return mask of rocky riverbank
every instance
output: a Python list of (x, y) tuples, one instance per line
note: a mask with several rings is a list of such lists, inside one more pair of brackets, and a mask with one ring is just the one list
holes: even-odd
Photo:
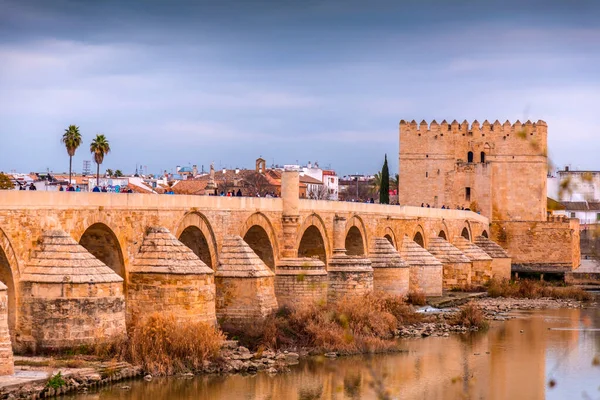
[[(102, 362), (84, 357), (75, 357), (64, 359), (33, 357), (16, 357), (16, 375), (0, 378), (0, 399), (35, 399), (52, 397), (67, 393), (79, 392), (83, 393), (97, 387), (122, 381), (119, 385), (122, 390), (129, 390), (127, 379), (142, 377), (146, 380), (153, 380), (152, 376), (144, 373), (141, 367), (122, 362)], [(443, 309), (424, 308), (420, 310), (420, 321), (403, 325), (394, 331), (394, 335), (397, 339), (427, 337), (447, 337), (453, 334), (462, 334), (478, 330), (477, 326), (461, 323), (461, 315), (468, 308), (488, 321), (503, 321), (520, 316), (515, 311), (524, 310), (593, 307), (596, 303), (584, 303), (575, 300), (542, 298), (534, 299), (493, 298), (469, 294), (464, 294), (470, 303), (461, 307), (450, 307)], [(214, 361), (206, 361), (193, 373), (198, 374), (254, 374), (260, 372), (274, 374), (286, 372), (301, 359), (317, 353), (333, 359), (341, 354), (332, 350), (324, 354), (310, 349), (304, 349), (300, 351), (275, 351), (267, 349), (254, 351), (239, 345), (237, 341), (225, 341), (218, 356)], [(194, 374), (190, 372), (177, 375), (183, 378), (192, 378)], [(456, 293), (451, 296), (456, 299)]]

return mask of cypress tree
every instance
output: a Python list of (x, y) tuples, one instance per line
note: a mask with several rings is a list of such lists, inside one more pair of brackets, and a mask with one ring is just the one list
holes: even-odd
[(385, 156), (384, 162), (381, 173), (380, 194), (380, 204), (389, 204), (389, 173), (387, 159), (387, 153)]

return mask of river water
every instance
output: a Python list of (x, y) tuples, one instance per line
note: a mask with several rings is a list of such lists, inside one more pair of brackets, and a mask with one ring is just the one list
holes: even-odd
[[(378, 399), (370, 384), (374, 381), (382, 383), (395, 399), (600, 399), (600, 366), (593, 366), (594, 357), (600, 353), (600, 309), (563, 309), (521, 312), (518, 319), (494, 323), (486, 333), (455, 335), (445, 338), (406, 339), (401, 341), (403, 352), (369, 357), (346, 357), (335, 360), (323, 359), (311, 359), (293, 367), (290, 373), (271, 376), (265, 373), (243, 376), (154, 379), (151, 383), (139, 380), (120, 383), (85, 394), (69, 397), (74, 400), (127, 400), (206, 399), (255, 400)], [(121, 389), (125, 385), (130, 386), (130, 390)], [(552, 388), (549, 381), (555, 382)]]

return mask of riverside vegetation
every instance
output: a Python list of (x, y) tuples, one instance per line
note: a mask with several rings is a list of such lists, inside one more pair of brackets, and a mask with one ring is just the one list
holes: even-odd
[(142, 374), (151, 379), (151, 375), (180, 375), (189, 376), (200, 373), (253, 373), (262, 370), (272, 373), (284, 371), (302, 356), (323, 354), (328, 357), (354, 354), (399, 351), (402, 344), (397, 339), (407, 337), (448, 336), (452, 333), (462, 333), (487, 329), (489, 320), (505, 320), (509, 311), (515, 309), (578, 307), (584, 302), (593, 299), (590, 294), (578, 288), (565, 286), (554, 286), (545, 282), (523, 280), (514, 282), (492, 281), (486, 286), (487, 298), (476, 299), (459, 308), (439, 313), (419, 313), (413, 304), (423, 304), (425, 299), (421, 294), (413, 293), (405, 298), (377, 293), (343, 299), (335, 304), (312, 304), (295, 308), (281, 307), (262, 323), (234, 328), (225, 321), (220, 322), (222, 329), (199, 322), (177, 321), (174, 316), (157, 313), (149, 315), (133, 324), (127, 336), (114, 338), (98, 344), (92, 348), (83, 348), (64, 354), (55, 354), (45, 362), (23, 359), (16, 361), (17, 365), (37, 367), (64, 368), (94, 367), (98, 373), (89, 376), (69, 375), (51, 375), (45, 388), (25, 388), (13, 394), (18, 398), (27, 398), (35, 392), (44, 397), (73, 390), (86, 390), (91, 387)]

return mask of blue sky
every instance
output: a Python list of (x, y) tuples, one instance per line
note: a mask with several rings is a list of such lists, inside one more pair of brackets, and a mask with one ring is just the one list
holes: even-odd
[(83, 160), (91, 160), (88, 143), (98, 132), (106, 135), (113, 147), (102, 167), (132, 172), (138, 162), (154, 172), (190, 164), (231, 168), (252, 166), (258, 156), (279, 164), (313, 161), (335, 168), (340, 174), (376, 172), (387, 152), (392, 170), (397, 170), (398, 120), (545, 120), (549, 126), (550, 157), (558, 165), (570, 164), (583, 168), (600, 169), (597, 157), (600, 147), (597, 118), (600, 101), (600, 3), (592, 1), (316, 1), (130, 1), (0, 0), (0, 170), (68, 170), (68, 158), (59, 138), (70, 123), (79, 125), (85, 141), (74, 157), (74, 169), (80, 172)]

